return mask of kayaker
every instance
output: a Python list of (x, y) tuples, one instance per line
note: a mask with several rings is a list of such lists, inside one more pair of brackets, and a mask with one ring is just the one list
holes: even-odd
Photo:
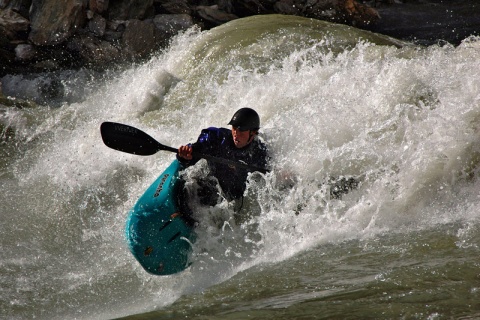
[[(258, 131), (260, 127), (260, 119), (258, 113), (250, 108), (241, 108), (235, 112), (228, 125), (232, 125), (231, 129), (211, 127), (202, 130), (196, 142), (179, 147), (177, 157), (179, 161), (185, 168), (196, 164), (201, 158), (195, 156), (195, 152), (235, 161), (259, 168), (266, 168), (269, 159), (267, 147), (258, 137)], [(210, 172), (210, 179), (196, 181), (200, 188), (197, 194), (199, 202), (203, 205), (214, 205), (218, 203), (220, 194), (229, 201), (242, 197), (246, 188), (246, 183), (249, 172), (256, 171), (252, 169), (247, 169), (212, 161), (208, 161)], [(181, 193), (180, 206), (183, 216), (191, 216), (191, 209), (187, 204), (192, 196), (187, 190)], [(217, 181), (220, 189), (217, 188)]]

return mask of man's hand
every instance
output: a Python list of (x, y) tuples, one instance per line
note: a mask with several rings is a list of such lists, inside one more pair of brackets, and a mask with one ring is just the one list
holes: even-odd
[(193, 151), (191, 146), (187, 145), (185, 146), (183, 146), (179, 147), (178, 152), (179, 157), (183, 158), (187, 160), (192, 160), (192, 153)]

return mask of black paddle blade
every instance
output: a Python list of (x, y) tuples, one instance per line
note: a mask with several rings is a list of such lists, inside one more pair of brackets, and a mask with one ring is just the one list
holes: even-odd
[(161, 144), (146, 133), (136, 128), (124, 124), (109, 122), (103, 122), (100, 127), (102, 139), (106, 146), (116, 150), (132, 154), (145, 156), (152, 155), (161, 150), (175, 152), (178, 150)]

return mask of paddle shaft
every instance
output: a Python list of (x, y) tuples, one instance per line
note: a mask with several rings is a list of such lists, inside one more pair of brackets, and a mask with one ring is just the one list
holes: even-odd
[[(127, 153), (145, 156), (154, 154), (161, 150), (176, 153), (178, 153), (178, 149), (164, 145), (157, 141), (146, 133), (138, 129), (128, 125), (111, 122), (102, 122), (100, 129), (102, 138), (105, 145), (113, 149)], [(258, 167), (235, 161), (193, 151), (193, 156), (199, 158), (203, 158), (207, 160), (249, 170), (258, 171), (264, 173), (268, 172), (267, 169)]]

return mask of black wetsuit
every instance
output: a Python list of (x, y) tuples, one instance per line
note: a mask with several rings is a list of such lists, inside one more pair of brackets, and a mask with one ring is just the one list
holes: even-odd
[[(201, 153), (242, 163), (259, 168), (266, 168), (268, 160), (268, 151), (264, 143), (256, 138), (246, 146), (242, 148), (238, 148), (235, 146), (231, 130), (224, 128), (209, 127), (211, 128), (203, 129), (196, 142), (190, 145), (194, 152)], [(228, 201), (242, 197), (245, 190), (248, 173), (256, 170), (251, 168), (247, 169), (217, 162), (207, 160), (210, 168), (211, 175), (216, 178), (224, 196)], [(204, 194), (202, 204), (214, 205), (212, 204), (218, 200), (218, 193), (209, 186), (205, 185), (206, 190), (202, 190)], [(185, 167), (191, 166), (198, 162), (201, 158), (195, 157), (190, 161), (177, 156), (178, 161)]]

